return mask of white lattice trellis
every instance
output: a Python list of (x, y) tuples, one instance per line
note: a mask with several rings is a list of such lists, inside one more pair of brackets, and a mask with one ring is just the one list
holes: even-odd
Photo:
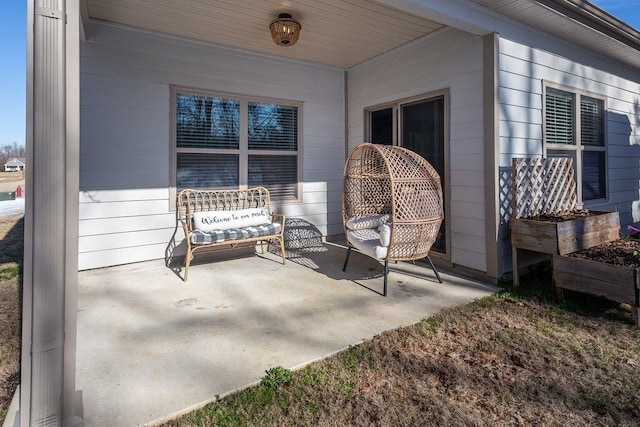
[(512, 208), (513, 194), (512, 171), (510, 167), (500, 167), (499, 172), (499, 204), (500, 224), (504, 224), (508, 223), (512, 216), (513, 206)]
[(575, 210), (577, 206), (577, 196), (573, 165), (573, 160), (569, 158), (514, 158), (512, 163), (513, 179), (513, 199), (515, 206), (513, 213), (513, 218), (526, 218), (541, 215), (555, 215)]

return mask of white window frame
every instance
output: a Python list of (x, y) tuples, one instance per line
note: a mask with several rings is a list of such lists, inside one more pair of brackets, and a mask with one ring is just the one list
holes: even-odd
[[(170, 209), (175, 211), (175, 202), (177, 195), (177, 161), (178, 153), (200, 153), (237, 155), (239, 160), (239, 166), (238, 189), (248, 189), (248, 165), (249, 155), (268, 155), (297, 156), (297, 166), (296, 199), (284, 200), (272, 199), (273, 204), (289, 204), (302, 202), (302, 113), (302, 102), (262, 97), (254, 97), (213, 91), (179, 87), (172, 87), (170, 96), (171, 108), (170, 167)], [(240, 126), (239, 149), (195, 148), (177, 147), (177, 94), (187, 94), (235, 100), (240, 102)], [(297, 107), (297, 150), (293, 151), (275, 150), (249, 150), (248, 143), (248, 104), (254, 102)]]
[[(575, 163), (574, 167), (576, 182), (578, 202), (579, 208), (586, 204), (597, 204), (609, 201), (609, 182), (608, 175), (609, 171), (608, 162), (608, 140), (607, 97), (599, 94), (582, 90), (567, 86), (546, 81), (543, 81), (542, 108), (543, 155), (546, 159), (550, 150), (569, 151), (575, 151)], [(548, 88), (559, 90), (572, 94), (574, 98), (574, 123), (575, 127), (573, 136), (574, 144), (563, 144), (551, 143), (547, 141), (547, 122), (546, 117), (547, 103), (546, 101)], [(603, 146), (585, 145), (581, 144), (581, 121), (580, 117), (582, 96), (593, 98), (603, 101)], [(582, 153), (586, 151), (604, 152), (604, 166), (605, 196), (602, 198), (584, 201), (582, 188), (583, 158)]]

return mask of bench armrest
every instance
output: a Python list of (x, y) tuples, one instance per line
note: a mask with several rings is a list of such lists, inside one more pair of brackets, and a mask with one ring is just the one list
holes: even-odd
[(281, 227), (284, 232), (285, 222), (286, 219), (284, 214), (272, 214), (271, 217), (271, 221), (274, 222), (280, 223)]

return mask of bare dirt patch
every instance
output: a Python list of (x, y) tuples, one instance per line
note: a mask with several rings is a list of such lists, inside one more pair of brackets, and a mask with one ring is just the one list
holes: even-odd
[(0, 192), (9, 191), (15, 191), (19, 185), (24, 192), (25, 182), (24, 172), (0, 172)]
[(20, 379), (20, 350), (21, 328), (21, 295), (23, 248), (23, 215), (15, 215), (14, 216), (0, 217), (0, 423), (4, 420), (7, 410)]

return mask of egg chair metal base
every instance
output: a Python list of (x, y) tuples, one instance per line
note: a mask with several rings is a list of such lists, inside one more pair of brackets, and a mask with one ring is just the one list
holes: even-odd
[[(389, 265), (388, 267), (389, 261), (384, 259), (383, 274), (383, 291), (382, 296), (387, 296), (388, 281)], [(430, 257), (427, 255), (424, 259), (427, 261), (434, 273), (439, 283), (443, 283), (442, 282), (441, 278), (437, 270)], [(352, 247), (348, 247), (345, 260), (343, 267), (343, 272), (345, 272), (351, 255)]]

